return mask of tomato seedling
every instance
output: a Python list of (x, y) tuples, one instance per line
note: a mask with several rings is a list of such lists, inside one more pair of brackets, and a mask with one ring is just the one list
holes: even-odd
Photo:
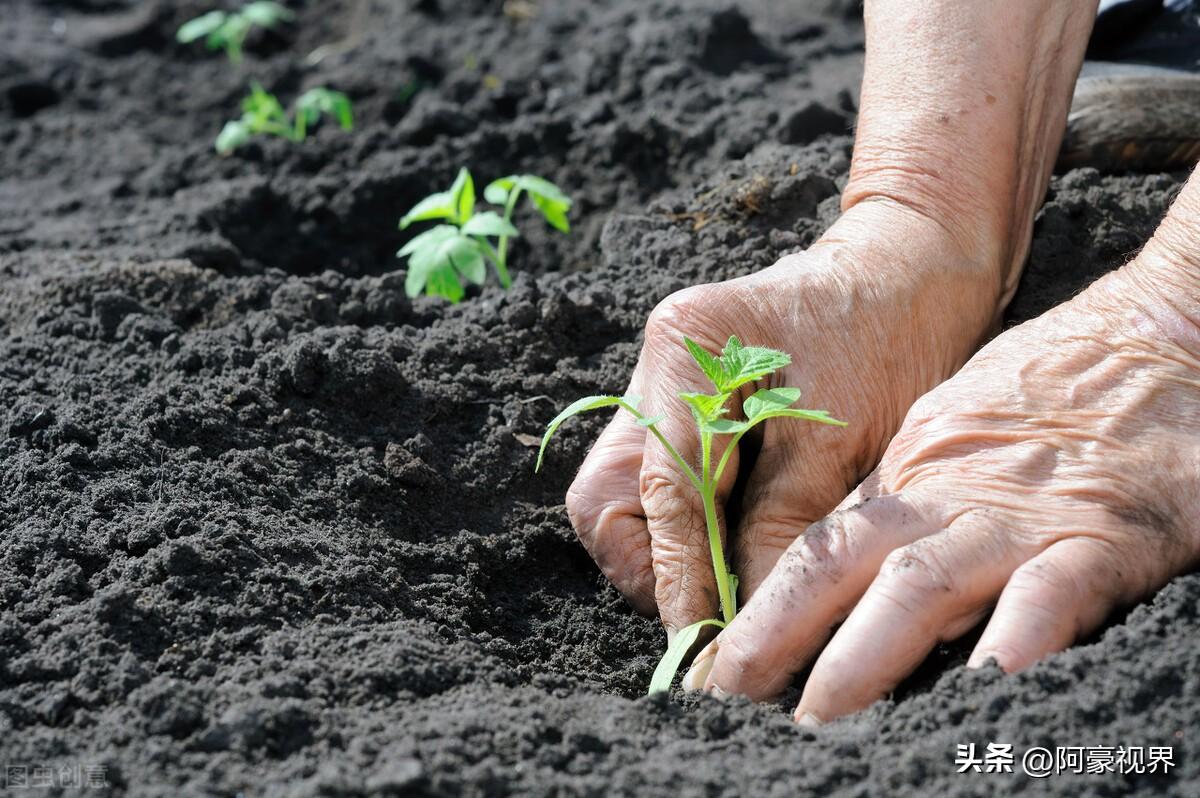
[(280, 23), (294, 19), (294, 13), (278, 3), (267, 0), (258, 0), (245, 4), (237, 13), (218, 10), (210, 11), (183, 24), (176, 33), (177, 40), (182, 43), (191, 43), (203, 38), (208, 49), (213, 50), (223, 49), (232, 64), (240, 63), (243, 56), (243, 45), (251, 29), (255, 26), (270, 29), (276, 28)]
[(433, 194), (417, 203), (399, 222), (402, 231), (415, 222), (438, 220), (443, 222), (417, 235), (398, 251), (397, 256), (409, 258), (405, 292), (413, 298), (424, 289), (427, 294), (441, 296), (452, 302), (459, 302), (465, 294), (463, 280), (482, 285), (486, 277), (486, 263), (491, 261), (502, 288), (510, 288), (511, 278), (508, 267), (509, 241), (519, 235), (511, 217), (522, 195), (526, 195), (548, 224), (565, 234), (570, 230), (568, 211), (573, 203), (557, 186), (545, 179), (531, 175), (513, 175), (495, 180), (484, 189), (484, 197), (489, 203), (503, 207), (503, 214), (491, 210), (475, 213), (476, 196), (473, 178), (467, 168), (461, 168), (450, 190)]
[[(719, 595), (721, 618), (700, 620), (681, 630), (671, 642), (654, 672), (649, 689), (650, 693), (667, 690), (688, 651), (706, 626), (725, 627), (736, 615), (737, 577), (729, 571), (723, 549), (715, 502), (716, 488), (739, 441), (753, 427), (771, 418), (796, 418), (828, 425), (846, 426), (825, 411), (794, 408), (801, 394), (799, 388), (783, 387), (758, 390), (742, 402), (742, 419), (726, 418), (729, 400), (744, 386), (764, 378), (789, 364), (792, 358), (786, 353), (768, 348), (743, 346), (737, 337), (731, 336), (718, 357), (689, 339), (683, 339), (687, 349), (716, 390), (713, 394), (685, 392), (677, 394), (689, 407), (696, 424), (700, 445), (699, 473), (660, 432), (656, 426), (665, 416), (647, 416), (638, 409), (640, 397), (603, 395), (586, 397), (571, 404), (550, 422), (541, 443), (535, 470), (540, 470), (548, 443), (563, 422), (582, 412), (615, 406), (632, 414), (640, 424), (658, 439), (702, 498), (710, 552)], [(713, 443), (717, 435), (732, 436), (718, 460), (714, 463)]]
[(292, 113), (288, 113), (276, 97), (256, 83), (252, 87), (251, 93), (242, 102), (243, 114), (240, 119), (228, 121), (216, 139), (215, 147), (220, 154), (228, 154), (256, 135), (273, 135), (295, 142), (304, 141), (310, 128), (324, 115), (332, 116), (345, 131), (353, 128), (352, 104), (345, 94), (324, 88), (314, 88), (307, 91), (296, 100)]

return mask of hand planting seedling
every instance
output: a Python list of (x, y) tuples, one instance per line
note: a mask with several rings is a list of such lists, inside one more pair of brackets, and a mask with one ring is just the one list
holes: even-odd
[(294, 13), (278, 3), (267, 0), (257, 0), (243, 6), (240, 11), (231, 13), (219, 10), (211, 11), (187, 22), (178, 29), (176, 37), (180, 43), (190, 43), (203, 38), (209, 50), (224, 49), (230, 61), (235, 64), (241, 61), (245, 39), (254, 25), (272, 30), (280, 23), (294, 19)]
[[(568, 212), (572, 202), (556, 185), (542, 178), (530, 175), (515, 175), (494, 180), (484, 189), (484, 197), (490, 203), (503, 207), (503, 215), (492, 210), (475, 213), (475, 189), (472, 175), (463, 167), (450, 189), (424, 198), (400, 220), (400, 230), (420, 221), (443, 220), (440, 224), (414, 237), (397, 253), (397, 257), (408, 257), (407, 294), (414, 298), (424, 289), (427, 294), (442, 296), (452, 302), (461, 300), (465, 292), (462, 280), (481, 285), (486, 277), (486, 262), (490, 260), (496, 271), (500, 284), (506, 289), (512, 285), (507, 260), (509, 241), (519, 233), (512, 223), (512, 216), (522, 194), (527, 194), (532, 204), (552, 227), (564, 233), (569, 232)], [(494, 247), (489, 238), (497, 239)]]
[(304, 141), (309, 130), (324, 114), (335, 118), (344, 131), (353, 129), (353, 115), (350, 101), (345, 94), (324, 88), (312, 88), (297, 98), (292, 114), (288, 113), (276, 97), (255, 83), (250, 94), (242, 102), (243, 114), (240, 119), (228, 121), (217, 138), (215, 146), (219, 153), (228, 154), (257, 134), (278, 136), (294, 142)]
[[(590, 396), (572, 403), (550, 422), (541, 443), (535, 470), (539, 470), (550, 439), (564, 421), (582, 412), (615, 406), (629, 412), (660, 441), (702, 497), (711, 557), (718, 589), (722, 618), (698, 621), (680, 631), (671, 642), (653, 674), (649, 689), (650, 693), (667, 690), (684, 657), (705, 626), (725, 627), (736, 615), (737, 576), (729, 572), (723, 549), (716, 507), (716, 490), (732, 453), (744, 434), (757, 425), (771, 418), (798, 418), (824, 424), (840, 426), (847, 425), (822, 411), (793, 408), (801, 393), (798, 388), (786, 387), (758, 390), (742, 402), (743, 421), (726, 418), (728, 401), (740, 388), (770, 375), (791, 362), (789, 354), (768, 348), (743, 346), (737, 337), (731, 336), (720, 356), (714, 355), (689, 339), (683, 339), (687, 349), (716, 389), (714, 394), (682, 392), (678, 396), (688, 404), (697, 426), (701, 453), (700, 474), (686, 461), (655, 426), (664, 416), (647, 416), (638, 410), (639, 397), (630, 396)], [(732, 435), (718, 462), (713, 463), (713, 442), (716, 435)]]

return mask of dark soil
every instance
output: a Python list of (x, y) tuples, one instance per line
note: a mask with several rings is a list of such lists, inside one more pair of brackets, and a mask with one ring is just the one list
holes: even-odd
[[(893, 700), (814, 733), (794, 728), (782, 707), (690, 697), (640, 697), (664, 641), (656, 623), (632, 614), (575, 543), (560, 502), (602, 418), (566, 427), (543, 476), (533, 476), (531, 439), (558, 407), (581, 394), (624, 387), (647, 311), (675, 288), (750, 272), (808, 244), (833, 220), (848, 161), (863, 37), (853, 1), (562, 0), (507, 4), (512, 17), (498, 0), (385, 0), (296, 4), (300, 19), (283, 33), (254, 37), (240, 72), (216, 55), (172, 42), (175, 26), (209, 7), (202, 1), (6, 0), (0, 23), (0, 761), (10, 766), (103, 765), (114, 795), (588, 794), (599, 795), (1198, 794), (1200, 765), (1193, 754), (1200, 683), (1200, 574), (1180, 578), (1086, 644), (1017, 676), (962, 670), (960, 649), (945, 650)], [(516, 170), (545, 174), (573, 193), (575, 231), (566, 238), (525, 217), (514, 289), (484, 288), (459, 306), (405, 297), (394, 251), (405, 240), (395, 221), (419, 197), (446, 186), (463, 163), (484, 180)], [(1030, 267), (1010, 313), (1013, 323), (1036, 315), (1135, 253), (1169, 203), (1181, 175), (1105, 176), (1082, 169), (1056, 179), (1038, 222)], [(266, 140), (222, 160), (211, 142), (254, 76), (287, 99), (313, 84), (343, 89), (354, 99), (360, 126), (350, 135), (326, 128), (301, 146)], [(1035, 745), (1174, 745), (1177, 767), (1168, 777), (956, 775), (956, 743)], [(346, 45), (310, 67), (306, 55), (334, 41)]]

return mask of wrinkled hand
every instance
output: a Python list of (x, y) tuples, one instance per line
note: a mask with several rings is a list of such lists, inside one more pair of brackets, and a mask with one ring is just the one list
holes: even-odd
[(978, 667), (993, 658), (1006, 670), (1020, 669), (1096, 629), (1113, 607), (1145, 596), (1200, 560), (1200, 329), (1141, 277), (1137, 262), (1098, 282), (1074, 300), (993, 340), (954, 377), (915, 403), (876, 470), (838, 509), (797, 538), (738, 618), (698, 656), (686, 684), (759, 698), (775, 694), (816, 658), (795, 715), (800, 722), (818, 723), (864, 707), (887, 694), (920, 663), (937, 643), (965, 634), (995, 608), (968, 664)]
[[(663, 301), (647, 322), (644, 346), (629, 388), (647, 415), (667, 414), (658, 427), (688, 461), (697, 462), (699, 447), (694, 423), (678, 392), (706, 389), (704, 377), (682, 345), (685, 336), (716, 352), (732, 334), (747, 344), (777, 348), (793, 355), (793, 365), (775, 374), (770, 385), (746, 386), (746, 396), (758, 387), (789, 385), (803, 389), (802, 406), (827, 410), (850, 424), (845, 430), (783, 420), (767, 424), (757, 459), (747, 476), (730, 558), (743, 600), (752, 593), (799, 532), (833, 508), (875, 464), (912, 401), (963, 364), (997, 320), (1001, 280), (965, 255), (940, 226), (892, 201), (868, 201), (853, 207), (814, 247), (749, 277), (684, 290)], [(669, 634), (697, 620), (715, 616), (718, 603), (700, 497), (659, 442), (625, 414), (618, 414), (592, 449), (568, 493), (567, 509), (581, 540), (609, 579), (644, 613), (659, 611)], [(717, 498), (721, 513), (738, 469), (735, 454)]]

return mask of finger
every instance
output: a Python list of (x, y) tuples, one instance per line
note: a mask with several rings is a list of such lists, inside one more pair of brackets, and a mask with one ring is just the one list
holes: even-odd
[(1133, 598), (1125, 589), (1119, 556), (1109, 545), (1090, 538), (1071, 538), (1056, 543), (1017, 569), (1003, 590), (996, 608), (968, 662), (968, 667), (981, 667), (993, 658), (1006, 671), (1012, 672), (1027, 667), (1049, 654), (1063, 650), (1099, 626), (1115, 606)]
[(796, 710), (796, 719), (805, 724), (819, 723), (864, 708), (890, 692), (921, 663), (939, 641), (957, 638), (980, 621), (1011, 575), (1032, 554), (994, 527), (989, 515), (970, 512), (954, 521), (948, 529), (890, 553), (864, 596), (818, 658)]
[[(711, 667), (704, 686), (718, 692), (744, 694), (756, 700), (776, 695), (786, 687), (793, 675), (808, 664), (870, 584), (888, 553), (942, 527), (941, 521), (933, 518), (910, 496), (899, 494), (871, 498), (858, 489), (843, 503), (842, 508), (810, 527), (794, 541), (746, 606), (693, 665), (698, 670)], [(713, 658), (706, 665), (705, 654)]]
[[(746, 603), (766, 578), (779, 559), (797, 537), (816, 521), (830, 513), (845, 497), (845, 486), (854, 482), (849, 474), (834, 473), (833, 459), (820, 457), (819, 437), (842, 432), (817, 425), (810, 425), (799, 431), (786, 424), (768, 424), (765, 441), (742, 495), (743, 513), (734, 536), (733, 564), (739, 577), (741, 597)], [(829, 486), (837, 486), (832, 493)]]
[(568, 516), (582, 544), (604, 574), (638, 612), (648, 615), (656, 614), (649, 533), (641, 503), (639, 479), (647, 430), (625, 413), (619, 412), (605, 429), (585, 459), (566, 496)]

